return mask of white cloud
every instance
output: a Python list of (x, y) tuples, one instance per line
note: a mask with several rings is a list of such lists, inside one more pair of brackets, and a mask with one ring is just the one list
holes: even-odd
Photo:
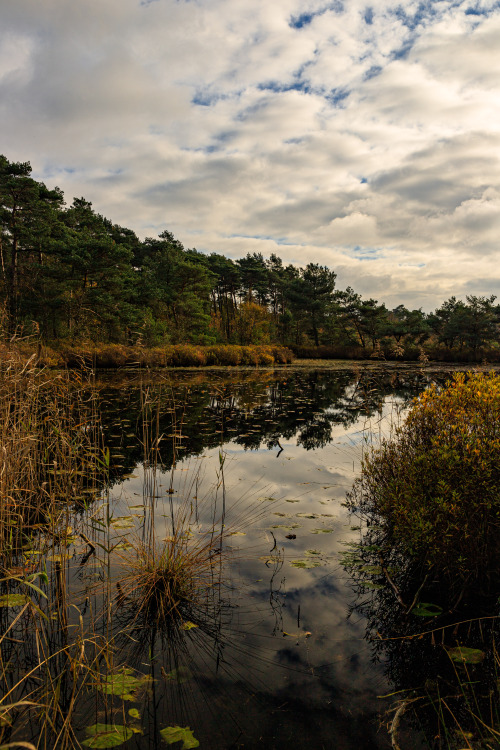
[(59, 0), (3, 0), (0, 37), (0, 107), (4, 153), (9, 159), (30, 160), (37, 176), (64, 189), (67, 199), (84, 194), (102, 214), (147, 236), (169, 227), (185, 244), (238, 257), (248, 251), (276, 252), (288, 263), (320, 262), (339, 269), (339, 282), (392, 304), (411, 299), (429, 309), (451, 294), (483, 287), (498, 253), (500, 98), (500, 12), (492, 0), (483, 0), (472, 7), (464, 1), (374, 0), (370, 2), (328, 3), (318, 0), (199, 0), (195, 2), (120, 0), (82, 0), (78, 4)]

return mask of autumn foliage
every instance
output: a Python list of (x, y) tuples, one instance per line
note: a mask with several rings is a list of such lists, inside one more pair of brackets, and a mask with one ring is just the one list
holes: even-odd
[(500, 563), (499, 535), (500, 531), (500, 376), (496, 374), (459, 374), (442, 389), (434, 385), (416, 399), (406, 420), (393, 439), (386, 440), (365, 459), (361, 475), (350, 497), (350, 504), (384, 529), (387, 542), (428, 571), (437, 575), (442, 582), (465, 589), (472, 586), (487, 589)]

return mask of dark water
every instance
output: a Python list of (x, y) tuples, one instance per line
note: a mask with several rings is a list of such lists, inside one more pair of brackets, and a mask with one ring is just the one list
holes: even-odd
[[(347, 616), (356, 596), (339, 559), (356, 533), (342, 504), (358, 472), (363, 452), (393, 428), (411, 399), (434, 377), (414, 369), (391, 371), (290, 370), (250, 373), (110, 374), (98, 380), (104, 442), (110, 451), (110, 484), (99, 494), (76, 504), (72, 523), (92, 535), (94, 550), (76, 539), (66, 571), (73, 606), (63, 635), (54, 627), (53, 649), (64, 648), (76, 637), (110, 645), (92, 665), (93, 672), (129, 674), (139, 681), (126, 697), (91, 688), (98, 678), (87, 679), (79, 694), (74, 737), (85, 740), (85, 727), (97, 723), (134, 727), (123, 748), (168, 747), (160, 732), (167, 727), (189, 727), (201, 748), (354, 748), (360, 750), (390, 747), (384, 714), (391, 706), (392, 685), (384, 677), (384, 663), (373, 663), (373, 650), (364, 638), (366, 625), (360, 615)], [(183, 611), (181, 622), (187, 627), (160, 625), (153, 619), (137, 618), (137, 600), (121, 595), (122, 559), (131, 549), (168, 539), (180, 508), (187, 516), (184, 530), (195, 538), (215, 525), (222, 537), (214, 545), (220, 557), (209, 594)], [(8, 646), (17, 653), (20, 673), (36, 660), (36, 634), (30, 633), (23, 643)], [(33, 718), (15, 737), (31, 742), (40, 730)], [(61, 572), (56, 562), (46, 561), (54, 587)], [(61, 706), (72, 701), (60, 685)], [(419, 746), (414, 738), (407, 747)]]

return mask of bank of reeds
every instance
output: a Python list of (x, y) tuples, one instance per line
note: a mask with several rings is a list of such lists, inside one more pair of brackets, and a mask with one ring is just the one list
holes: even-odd
[(95, 483), (97, 474), (102, 474), (104, 455), (101, 449), (94, 394), (87, 381), (87, 374), (62, 372), (57, 375), (39, 367), (35, 355), (26, 360), (19, 353), (11, 353), (9, 358), (0, 359), (0, 559), (23, 550), (40, 528), (49, 525), (55, 535), (60, 535), (60, 527), (68, 512), (68, 500), (82, 497), (85, 491)]
[[(72, 727), (72, 717), (85, 683), (97, 668), (106, 644), (92, 629), (84, 628), (80, 613), (73, 604), (67, 580), (69, 562), (77, 545), (85, 548), (85, 538), (76, 529), (78, 514), (103, 484), (107, 475), (106, 456), (102, 449), (95, 395), (89, 372), (53, 373), (39, 367), (35, 355), (29, 358), (13, 351), (0, 359), (0, 746), (71, 748), (77, 746)], [(34, 725), (38, 737), (33, 745)], [(32, 726), (25, 737), (24, 727)]]
[[(104, 368), (137, 367), (147, 368), (216, 366), (231, 367), (267, 367), (292, 363), (294, 357), (293, 352), (286, 347), (275, 345), (240, 346), (234, 345), (217, 345), (205, 346), (189, 344), (170, 345), (161, 347), (126, 346), (119, 344), (84, 344), (54, 348), (43, 345), (36, 347), (27, 342), (15, 345), (17, 355), (29, 360), (36, 352), (36, 359), (40, 365), (51, 368)], [(0, 359), (8, 361), (12, 355), (12, 347), (0, 346)]]

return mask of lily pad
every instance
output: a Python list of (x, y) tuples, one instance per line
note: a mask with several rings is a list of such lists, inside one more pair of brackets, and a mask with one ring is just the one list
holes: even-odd
[(276, 524), (271, 526), (272, 529), (277, 529), (282, 528), (287, 530), (291, 530), (295, 529), (300, 528), (300, 524), (293, 523), (291, 524)]
[(258, 499), (258, 501), (265, 502), (275, 502), (276, 500), (276, 498), (269, 496), (260, 496)]
[(476, 664), (480, 663), (484, 660), (485, 654), (483, 650), (460, 646), (459, 647), (448, 649), (448, 654), (452, 659), (454, 661), (459, 663)]
[(133, 701), (135, 698), (134, 693), (151, 681), (149, 676), (136, 677), (131, 669), (125, 668), (117, 673), (107, 675), (98, 686), (98, 689), (105, 694), (111, 694), (121, 698), (123, 700)]
[(305, 513), (299, 513), (295, 514), (296, 516), (297, 517), (311, 519), (315, 519), (319, 517), (318, 514), (312, 513), (307, 513), (303, 512)]
[(8, 607), (23, 606), (28, 603), (30, 599), (27, 595), (23, 594), (6, 594), (1, 596), (0, 597), (0, 607)]
[(410, 611), (414, 615), (424, 617), (432, 617), (440, 615), (443, 611), (441, 607), (437, 605), (430, 603), (420, 602)]
[(310, 533), (317, 534), (321, 534), (323, 533), (328, 534), (333, 532), (333, 529), (323, 528), (315, 528), (317, 529), (312, 529), (311, 528)]
[(111, 519), (110, 524), (112, 528), (121, 529), (132, 528), (136, 525), (132, 516), (124, 516), (122, 517), (118, 517)]
[(160, 734), (163, 740), (169, 745), (182, 741), (182, 750), (190, 750), (199, 747), (199, 741), (194, 736), (190, 727), (171, 726), (160, 730)]
[(133, 731), (127, 727), (122, 725), (104, 724), (98, 723), (88, 727), (87, 726), (85, 732), (89, 735), (89, 739), (83, 741), (81, 745), (92, 748), (109, 748), (116, 747), (124, 743), (133, 736)]
[(299, 560), (294, 560), (290, 562), (291, 566), (296, 568), (309, 569), (315, 568), (321, 566), (322, 564), (319, 560), (305, 559), (297, 559)]

